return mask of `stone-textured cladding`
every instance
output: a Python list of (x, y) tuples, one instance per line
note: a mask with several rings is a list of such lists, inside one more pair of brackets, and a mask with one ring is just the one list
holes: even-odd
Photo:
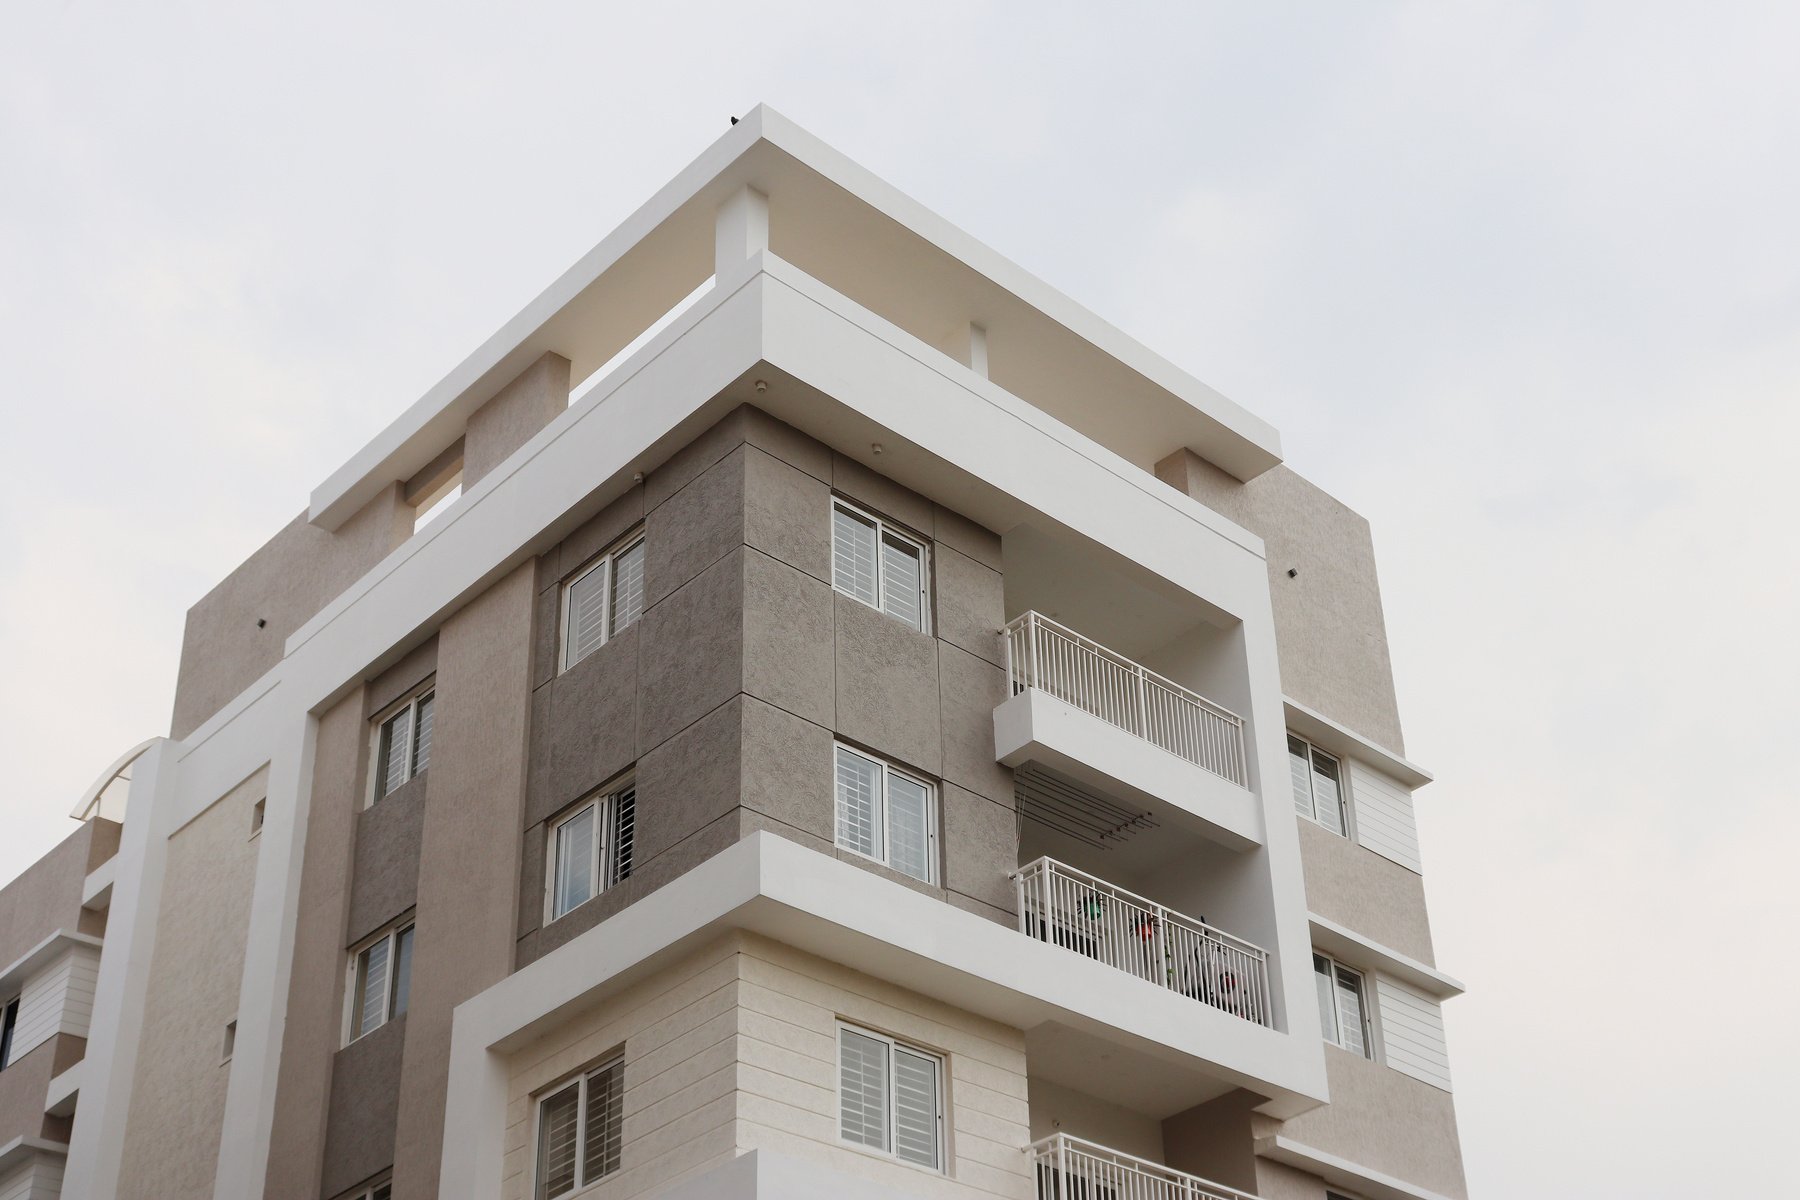
[(263, 767), (169, 837), (167, 863), (146, 996), (146, 1005), (121, 1166), (121, 1197), (208, 1195), (216, 1168), (230, 1067), (224, 1063), (225, 1028), (237, 1015), (260, 837), (252, 837), (254, 803), (266, 795), (267, 769)]
[(1366, 520), (1283, 465), (1245, 484), (1185, 449), (1156, 464), (1157, 477), (1264, 539), (1283, 690), (1287, 695), (1397, 753), (1404, 752), (1370, 529)]
[[(827, 449), (755, 409), (744, 407), (713, 427), (545, 556), (540, 563), (532, 719), (531, 775), (525, 812), (518, 931), (523, 966), (753, 831), (770, 830), (997, 920), (1011, 922), (1012, 891), (1005, 877), (1018, 861), (1011, 772), (994, 762), (991, 714), (1005, 691), (999, 637), (1003, 614), (999, 537)], [(940, 783), (942, 856), (939, 886), (927, 886), (834, 847), (833, 738), (855, 743)], [(915, 531), (933, 544), (933, 632), (920, 633), (831, 589), (830, 504), (834, 492)], [(545, 927), (546, 821), (635, 765), (637, 790), (634, 868), (630, 879)], [(645, 609), (642, 619), (567, 671), (558, 672), (561, 582), (640, 523), (645, 527)]]
[(1302, 818), (1299, 826), (1308, 910), (1366, 936), (1376, 942), (1429, 965), (1435, 965), (1422, 877), (1408, 869)]
[[(621, 1170), (596, 1193), (619, 1199), (651, 1193), (716, 1167), (736, 1154), (761, 1149), (806, 1159), (900, 1195), (941, 1198), (1003, 1197), (1024, 1200), (1033, 1194), (1029, 1163), (1021, 1152), (1029, 1133), (1026, 1064), (1022, 1032), (754, 935), (731, 934), (572, 1017), (513, 1055), (502, 1200), (525, 1200), (530, 1194), (534, 1100), (548, 1087), (613, 1055), (622, 1054), (625, 1074)], [(841, 1018), (945, 1055), (948, 1169), (942, 1175), (846, 1147), (837, 1137), (836, 1029)]]
[(57, 1034), (10, 1062), (0, 1072), (0, 1147), (20, 1138), (68, 1143), (70, 1120), (46, 1115), (45, 1101), (51, 1079), (81, 1058), (86, 1040), (65, 1034)]

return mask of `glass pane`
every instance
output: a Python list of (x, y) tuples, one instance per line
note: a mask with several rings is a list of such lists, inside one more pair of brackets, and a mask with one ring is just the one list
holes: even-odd
[(1342, 806), (1339, 765), (1336, 759), (1314, 749), (1312, 753), (1312, 770), (1313, 788), (1319, 822), (1336, 834), (1343, 835), (1347, 833)]
[(833, 583), (836, 588), (872, 606), (878, 603), (876, 579), (876, 533), (874, 523), (839, 507), (833, 507)]
[(1325, 1040), (1338, 1045), (1336, 1005), (1333, 989), (1330, 963), (1316, 954), (1313, 959), (1318, 1003), (1322, 1033)]
[(354, 1035), (359, 1037), (378, 1027), (384, 1020), (383, 1004), (387, 990), (388, 940), (384, 938), (358, 955), (357, 983), (352, 1024)]
[(435, 701), (435, 694), (426, 694), (417, 705), (417, 730), (413, 739), (414, 743), (412, 758), (411, 775), (416, 775), (426, 770), (429, 763)]
[(567, 602), (568, 608), (564, 667), (572, 666), (588, 655), (603, 642), (605, 634), (604, 616), (606, 572), (603, 566), (590, 571), (569, 585)]
[(878, 810), (879, 764), (840, 747), (837, 753), (837, 841), (841, 845), (878, 859), (883, 853), (881, 824)]
[(409, 926), (398, 933), (396, 940), (394, 971), (394, 981), (390, 1011), (391, 1017), (398, 1017), (407, 1011), (410, 987), (411, 962), (413, 949), (414, 929)]
[(890, 853), (889, 863), (896, 869), (928, 883), (933, 877), (929, 840), (930, 792), (924, 785), (894, 773), (889, 773), (887, 801)]
[(611, 633), (615, 634), (638, 620), (642, 613), (644, 594), (644, 544), (640, 542), (616, 556), (613, 569), (615, 578), (611, 622)]
[(396, 714), (381, 726), (378, 750), (376, 798), (380, 799), (405, 781), (411, 720), (411, 708)]
[(622, 1143), (622, 1109), (623, 1063), (616, 1063), (589, 1075), (587, 1096), (588, 1110), (585, 1129), (583, 1184), (591, 1183), (619, 1169)]
[(1364, 1035), (1363, 1006), (1360, 975), (1341, 967), (1337, 971), (1337, 988), (1339, 1004), (1340, 1045), (1351, 1052), (1367, 1056), (1367, 1047)]
[(840, 1131), (845, 1140), (884, 1151), (888, 1150), (888, 1111), (887, 1045), (882, 1041), (845, 1029), (840, 1031)]
[(895, 1152), (901, 1159), (932, 1167), (939, 1166), (938, 1139), (938, 1073), (936, 1060), (895, 1046), (894, 1053), (895, 1100)]
[(553, 884), (553, 917), (562, 915), (595, 895), (595, 844), (597, 809), (591, 805), (557, 827)]
[(579, 1085), (574, 1083), (541, 1101), (539, 1117), (538, 1182), (538, 1200), (547, 1200), (573, 1191), (576, 1185), (576, 1165), (578, 1141)]
[(883, 611), (916, 629), (923, 629), (923, 576), (922, 553), (918, 547), (889, 535), (882, 540)]
[(628, 878), (631, 872), (635, 827), (635, 788), (625, 788), (614, 797), (612, 818), (613, 832), (611, 852), (611, 883)]
[(1293, 799), (1296, 812), (1310, 819), (1314, 816), (1308, 748), (1306, 744), (1292, 737), (1288, 737), (1288, 748)]

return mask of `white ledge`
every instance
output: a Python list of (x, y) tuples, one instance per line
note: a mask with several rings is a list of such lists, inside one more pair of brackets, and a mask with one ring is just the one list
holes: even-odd
[(1318, 914), (1309, 912), (1308, 917), (1315, 946), (1350, 962), (1394, 976), (1441, 1000), (1461, 995), (1466, 990), (1461, 982), (1433, 967), (1374, 941)]
[(1258, 1155), (1320, 1176), (1328, 1183), (1368, 1195), (1377, 1200), (1454, 1200), (1447, 1195), (1412, 1184), (1381, 1172), (1278, 1134), (1256, 1140), (1255, 1148)]
[(27, 978), (67, 950), (78, 947), (87, 947), (99, 950), (102, 945), (101, 938), (65, 929), (59, 929), (34, 946), (18, 959), (0, 970), (0, 994), (9, 994), (20, 987)]
[(1369, 763), (1411, 788), (1423, 787), (1434, 779), (1432, 773), (1347, 727), (1289, 697), (1283, 697), (1289, 729), (1325, 749)]

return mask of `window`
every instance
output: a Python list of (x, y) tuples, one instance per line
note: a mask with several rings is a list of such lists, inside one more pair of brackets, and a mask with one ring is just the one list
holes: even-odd
[(623, 1058), (615, 1058), (553, 1089), (538, 1100), (537, 1200), (553, 1200), (578, 1190), (620, 1169), (622, 1129)]
[(926, 544), (841, 501), (833, 501), (833, 586), (839, 591), (922, 631), (930, 608)]
[(428, 688), (408, 699), (393, 713), (379, 722), (376, 738), (374, 790), (371, 802), (380, 800), (428, 768), (432, 740), (435, 698), (435, 690)]
[(226, 1024), (224, 1034), (221, 1063), (229, 1063), (234, 1055), (237, 1030), (237, 1021), (234, 1019)]
[(635, 823), (635, 784), (627, 781), (605, 793), (591, 797), (551, 823), (549, 834), (548, 921), (559, 918), (630, 875)]
[(0, 1069), (4, 1069), (11, 1061), (12, 1045), (16, 1028), (21, 998), (15, 997), (4, 1005), (3, 1023), (0, 1023)]
[(367, 1188), (355, 1192), (348, 1200), (391, 1200), (391, 1181), (384, 1181)]
[(1373, 1058), (1372, 1043), (1364, 999), (1363, 975), (1325, 956), (1314, 953), (1313, 960), (1323, 1036), (1326, 1041), (1367, 1058)]
[(1298, 814), (1341, 836), (1348, 836), (1348, 824), (1343, 793), (1343, 774), (1339, 760), (1291, 734), (1287, 737), (1294, 802)]
[(251, 830), (250, 837), (253, 838), (260, 834), (264, 826), (266, 814), (266, 798), (256, 800), (252, 807), (251, 820)]
[(351, 954), (349, 1041), (354, 1041), (407, 1011), (415, 929), (409, 920), (377, 935)]
[(942, 1058), (908, 1046), (882, 1035), (847, 1025), (839, 1025), (839, 1083), (840, 1137), (845, 1141), (935, 1170), (943, 1170), (943, 1144)]
[(568, 670), (641, 617), (644, 603), (644, 540), (642, 530), (635, 531), (611, 549), (585, 565), (563, 585), (562, 669)]
[(841, 745), (836, 748), (836, 843), (927, 883), (935, 882), (936, 851), (936, 816), (932, 786), (867, 755)]

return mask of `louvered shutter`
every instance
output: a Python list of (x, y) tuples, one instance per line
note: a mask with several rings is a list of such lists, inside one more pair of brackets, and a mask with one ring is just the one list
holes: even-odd
[(1337, 1030), (1337, 1003), (1334, 989), (1331, 964), (1323, 957), (1314, 954), (1313, 961), (1317, 999), (1323, 1039), (1333, 1044), (1338, 1044), (1340, 1040)]
[(895, 1129), (894, 1133), (895, 1153), (900, 1159), (935, 1168), (939, 1165), (939, 1073), (936, 1059), (896, 1046), (893, 1051)]
[(589, 1074), (587, 1081), (582, 1184), (590, 1184), (619, 1169), (622, 1145), (622, 1119), (623, 1063), (616, 1062)]
[(839, 845), (879, 859), (883, 853), (881, 821), (879, 809), (880, 766), (869, 759), (840, 747), (837, 752), (836, 768), (837, 782), (837, 828)]
[(1364, 1008), (1360, 975), (1339, 966), (1336, 973), (1340, 1035), (1339, 1043), (1344, 1049), (1360, 1055), (1368, 1056), (1368, 1048), (1365, 1037)]
[(358, 987), (354, 1025), (356, 1036), (360, 1037), (378, 1027), (385, 1020), (384, 1003), (387, 994), (389, 941), (384, 937), (359, 955)]
[(410, 706), (383, 723), (379, 736), (376, 799), (383, 797), (405, 780), (405, 771), (408, 760), (412, 712)]
[(610, 633), (616, 634), (639, 619), (642, 613), (644, 596), (644, 543), (640, 541), (617, 555), (614, 559)]
[(922, 552), (918, 547), (892, 536), (885, 536), (881, 546), (882, 605), (885, 612), (916, 629), (923, 629), (923, 573)]
[(876, 551), (876, 528), (874, 523), (840, 507), (833, 507), (833, 581), (835, 587), (872, 606), (878, 605)]
[(886, 1042), (840, 1028), (840, 1131), (845, 1140), (884, 1151), (889, 1150), (888, 1129), (889, 1080)]
[(542, 1101), (539, 1115), (538, 1200), (550, 1200), (573, 1190), (576, 1185), (579, 1113), (579, 1081), (570, 1084)]
[(568, 589), (567, 642), (564, 667), (573, 666), (599, 646), (605, 638), (606, 587), (607, 575), (602, 563), (570, 584)]
[(929, 883), (933, 875), (930, 851), (930, 790), (923, 785), (903, 776), (890, 772), (887, 777), (887, 803), (889, 846), (889, 865), (913, 877)]

